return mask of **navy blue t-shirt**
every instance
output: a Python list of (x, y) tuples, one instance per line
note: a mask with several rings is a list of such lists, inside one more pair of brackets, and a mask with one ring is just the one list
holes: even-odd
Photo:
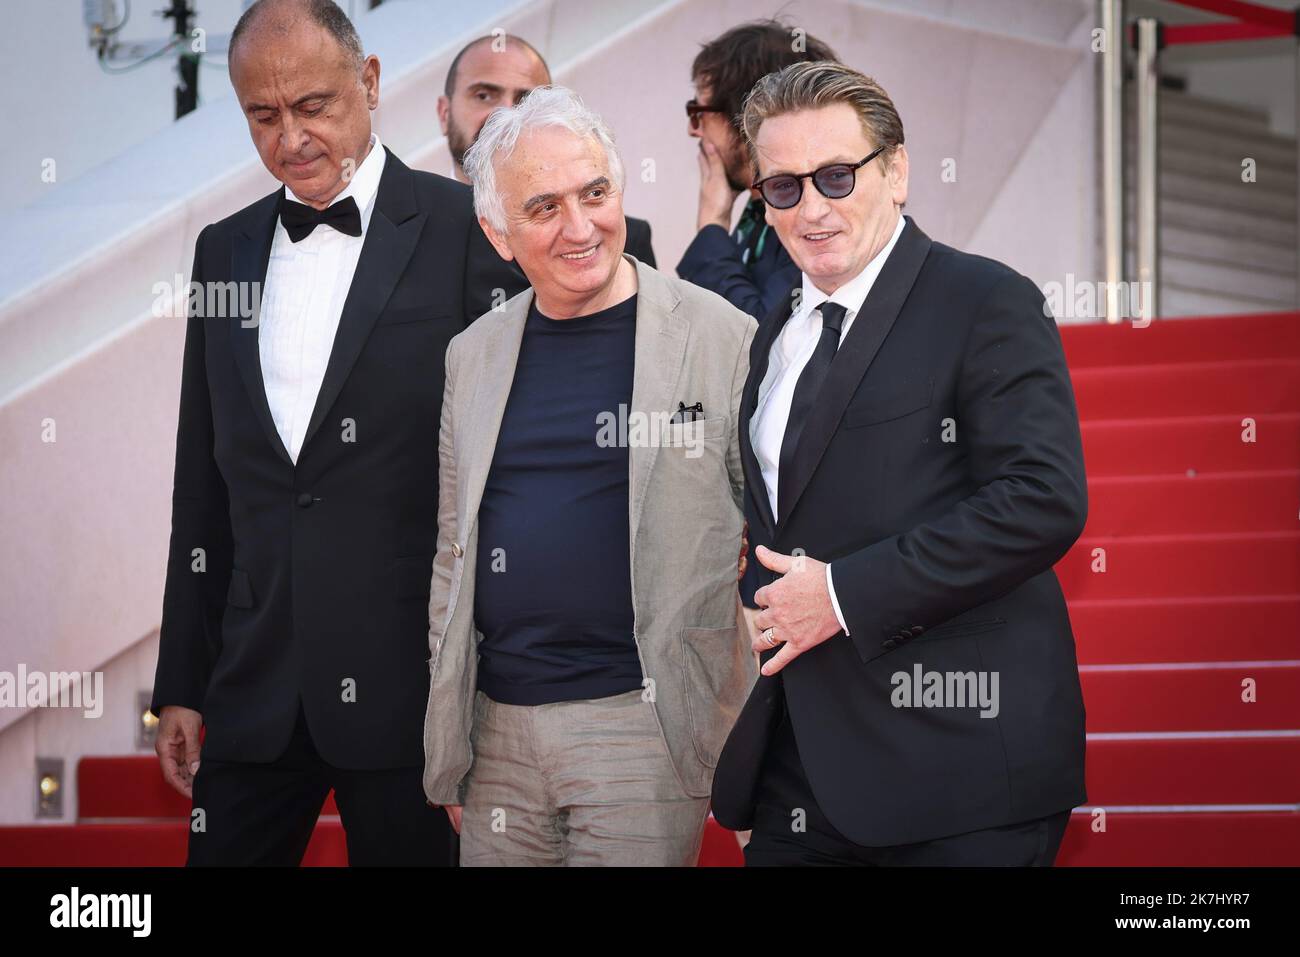
[(495, 702), (526, 705), (611, 696), (641, 687), (642, 674), (634, 638), (629, 545), (629, 449), (600, 441), (602, 422), (630, 407), (634, 373), (636, 295), (592, 315), (562, 320), (548, 319), (533, 305), (528, 314), (515, 373), (478, 516), (475, 621), (484, 638), (479, 646), (478, 685)]

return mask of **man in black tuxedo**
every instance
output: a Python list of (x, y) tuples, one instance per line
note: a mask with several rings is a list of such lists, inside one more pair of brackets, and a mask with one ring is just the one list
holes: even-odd
[(839, 63), (797, 63), (760, 81), (746, 103), (744, 124), (770, 221), (802, 272), (801, 285), (758, 327), (740, 421), (749, 534), (762, 568), (743, 596), (763, 668), (719, 760), (713, 787), (713, 813), (728, 828), (752, 828), (747, 864), (1046, 865), (1053, 861), (1071, 809), (1084, 800), (1084, 714), (1069, 618), (1053, 565), (1080, 535), (1086, 516), (1086, 490), (1077, 414), (1058, 330), (1034, 284), (1004, 265), (934, 243), (900, 210), (907, 197), (908, 165), (901, 122), (889, 97), (874, 81)]
[(444, 813), (427, 805), (422, 787), (423, 725), (429, 688), (427, 603), (436, 536), (437, 444), (447, 342), (473, 318), (519, 291), (475, 222), (470, 190), (448, 179), (407, 169), (371, 132), (370, 113), (379, 103), (379, 62), (366, 56), (347, 17), (329, 0), (261, 0), (243, 15), (232, 36), (229, 58), (232, 81), (261, 159), (283, 188), (200, 233), (191, 278), (202, 288), (260, 289), (260, 308), (250, 315), (213, 314), (197, 296), (187, 322), (174, 485), (172, 533), (152, 709), (160, 718), (157, 748), (166, 780), (194, 800), (189, 864), (293, 864), (300, 861), (328, 791), (334, 789), (352, 864), (448, 864), (452, 841)]

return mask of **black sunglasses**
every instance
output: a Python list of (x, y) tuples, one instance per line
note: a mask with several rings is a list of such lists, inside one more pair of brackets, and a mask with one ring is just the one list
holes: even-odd
[(697, 100), (693, 98), (687, 102), (685, 106), (691, 128), (699, 131), (701, 122), (701, 115), (708, 112), (727, 113), (726, 109), (718, 106), (708, 106), (699, 104)]
[(829, 199), (839, 199), (849, 196), (855, 187), (857, 170), (864, 166), (886, 149), (883, 144), (857, 164), (831, 164), (805, 174), (777, 174), (752, 183), (751, 188), (758, 189), (765, 202), (776, 209), (790, 209), (800, 202), (803, 191), (803, 180), (810, 178), (819, 192)]

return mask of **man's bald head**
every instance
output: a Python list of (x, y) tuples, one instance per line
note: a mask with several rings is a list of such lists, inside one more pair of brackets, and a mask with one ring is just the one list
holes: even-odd
[(506, 50), (513, 50), (521, 53), (535, 61), (535, 66), (544, 80), (536, 85), (549, 85), (551, 81), (549, 68), (541, 54), (529, 43), (520, 37), (509, 34), (495, 34), (480, 37), (470, 42), (457, 53), (450, 66), (445, 81), (444, 94), (450, 98), (455, 94), (458, 75), (462, 60), (468, 55), (486, 46), (493, 52), (502, 52)]
[(498, 108), (517, 105), (531, 90), (551, 83), (549, 68), (539, 52), (523, 39), (507, 34), (499, 33), (478, 38), (461, 49), (452, 62), (447, 75), (444, 94), (438, 98), (437, 109), (443, 133), (447, 136), (448, 147), (455, 165), (454, 175), (463, 182), (469, 182), (463, 166), (464, 157), (491, 112)]
[(331, 0), (257, 0), (239, 19), (231, 36), (228, 49), (228, 62), (233, 61), (241, 43), (254, 39), (275, 41), (289, 36), (306, 21), (326, 31), (338, 44), (343, 53), (354, 61), (359, 71), (364, 61), (364, 55), (360, 39), (353, 25), (341, 8)]

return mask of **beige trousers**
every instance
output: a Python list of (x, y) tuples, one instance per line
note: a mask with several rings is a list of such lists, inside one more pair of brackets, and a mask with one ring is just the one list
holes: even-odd
[(477, 691), (472, 736), (474, 762), (468, 778), (462, 817), (460, 862), (462, 866), (694, 866), (697, 862), (708, 812), (708, 798), (690, 798), (682, 790), (671, 765), (651, 704), (642, 700), (640, 689), (606, 698), (527, 706), (500, 704)]

